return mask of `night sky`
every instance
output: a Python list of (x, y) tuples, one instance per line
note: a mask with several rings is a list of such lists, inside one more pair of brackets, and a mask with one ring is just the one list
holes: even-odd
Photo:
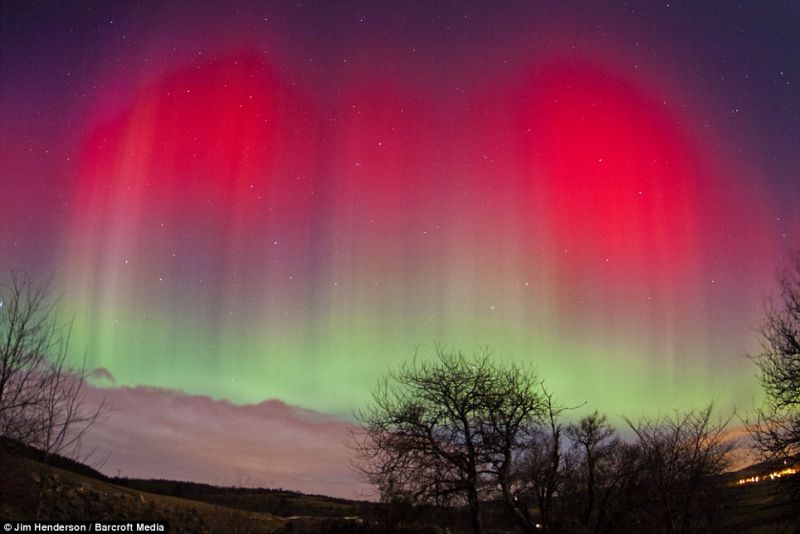
[[(98, 371), (94, 391), (137, 411), (145, 427), (149, 405), (167, 428), (240, 418), (244, 429), (257, 407), (279, 416), (265, 418), (263, 433), (285, 450), (301, 441), (342, 469), (342, 442), (334, 438), (386, 370), (418, 353), (428, 358), (436, 342), (469, 352), (488, 345), (502, 361), (528, 361), (564, 402), (631, 418), (716, 401), (725, 408), (748, 409), (759, 396), (753, 364), (745, 356), (758, 348), (755, 331), (779, 270), (800, 243), (800, 3), (779, 2), (725, 3), (333, 2), (0, 2), (0, 270), (25, 269), (62, 291), (62, 314), (74, 320), (73, 349)], [(300, 463), (280, 476), (268, 466), (247, 482), (350, 495), (353, 479)], [(130, 430), (115, 442), (106, 469), (149, 475), (148, 458), (125, 455), (148, 439)], [(166, 466), (182, 451), (186, 467), (169, 476), (233, 483), (231, 478), (197, 469), (178, 440), (173, 448), (154, 449)], [(235, 463), (250, 454), (240, 451), (227, 459)]]

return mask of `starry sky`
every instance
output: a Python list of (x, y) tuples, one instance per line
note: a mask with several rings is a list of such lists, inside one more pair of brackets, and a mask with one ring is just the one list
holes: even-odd
[(74, 321), (73, 345), (104, 378), (97, 387), (149, 396), (171, 394), (247, 407), (270, 401), (347, 421), (385, 371), (415, 354), (428, 358), (435, 342), (470, 352), (489, 345), (501, 361), (528, 362), (565, 402), (633, 417), (715, 401), (727, 407), (748, 407), (759, 394), (749, 353), (758, 347), (754, 332), (778, 270), (800, 243), (800, 7), (797, 3), (401, 2), (231, 2), (0, 2), (0, 270), (25, 269), (62, 291), (62, 314)]

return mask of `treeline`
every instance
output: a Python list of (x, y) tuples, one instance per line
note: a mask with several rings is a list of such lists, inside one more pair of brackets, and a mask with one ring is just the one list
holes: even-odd
[(483, 532), (485, 503), (501, 503), (507, 517), (521, 531), (609, 532), (613, 531), (714, 532), (726, 507), (719, 491), (736, 443), (725, 436), (726, 421), (716, 418), (712, 406), (651, 419), (627, 422), (626, 438), (598, 411), (569, 423), (570, 410), (558, 404), (554, 396), (531, 370), (514, 365), (502, 367), (487, 353), (473, 357), (439, 348), (435, 362), (411, 362), (390, 375), (374, 393), (372, 404), (358, 415), (361, 423), (357, 436), (360, 472), (379, 488), (382, 501), (399, 506), (417, 504), (465, 506), (470, 516), (470, 527), (473, 532)]

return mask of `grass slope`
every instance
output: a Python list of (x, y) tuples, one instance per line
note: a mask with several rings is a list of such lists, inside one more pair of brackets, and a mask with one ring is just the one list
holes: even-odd
[[(445, 525), (457, 533), (466, 526), (462, 512), (457, 509), (416, 508), (403, 511), (383, 504), (345, 500), (318, 495), (306, 495), (292, 491), (251, 488), (226, 488), (197, 483), (159, 480), (111, 479), (80, 463), (54, 456), (45, 466), (35, 451), (17, 449), (15, 454), (0, 454), (0, 518), (14, 520), (34, 519), (69, 520), (168, 521), (172, 532), (203, 533), (313, 533), (317, 532), (344, 533), (383, 532), (388, 526), (407, 533), (442, 532)], [(735, 486), (736, 479), (770, 471), (770, 466), (757, 464), (736, 473), (726, 475), (727, 488), (720, 497), (727, 503), (723, 527), (725, 531), (751, 533), (795, 532), (797, 512), (778, 488), (787, 480)], [(498, 516), (491, 522), (496, 532), (508, 531), (499, 509), (487, 502), (486, 513)], [(790, 482), (800, 483), (800, 476), (794, 476)], [(399, 522), (406, 526), (397, 529)]]

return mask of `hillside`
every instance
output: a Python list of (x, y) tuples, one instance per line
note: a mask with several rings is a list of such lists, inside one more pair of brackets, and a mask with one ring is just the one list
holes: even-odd
[(36, 518), (38, 509), (38, 518), (50, 520), (74, 520), (167, 521), (177, 532), (230, 532), (235, 533), (257, 532), (270, 533), (278, 531), (286, 524), (286, 520), (268, 514), (243, 511), (191, 500), (139, 491), (61, 468), (44, 469), (42, 464), (31, 459), (6, 457), (0, 469), (0, 516), (9, 520), (28, 520)]
[[(466, 525), (459, 509), (398, 509), (381, 504), (346, 500), (317, 495), (306, 495), (291, 491), (256, 488), (228, 488), (189, 482), (159, 480), (111, 479), (80, 463), (57, 458), (52, 462), (60, 466), (47, 468), (28, 450), (26, 457), (6, 455), (0, 459), (0, 518), (14, 520), (31, 520), (38, 514), (39, 519), (67, 520), (168, 521), (172, 532), (202, 533), (367, 532), (381, 532), (400, 523), (405, 525), (399, 532), (441, 532), (445, 526), (458, 533)], [(736, 480), (770, 472), (776, 466), (768, 464), (756, 464), (737, 472), (726, 475), (727, 489), (723, 496), (729, 504), (724, 527), (726, 531), (757, 533), (794, 532), (792, 521), (794, 510), (776, 490), (781, 482), (775, 481), (738, 485)], [(486, 509), (496, 533), (508, 530), (496, 506), (489, 504)]]

